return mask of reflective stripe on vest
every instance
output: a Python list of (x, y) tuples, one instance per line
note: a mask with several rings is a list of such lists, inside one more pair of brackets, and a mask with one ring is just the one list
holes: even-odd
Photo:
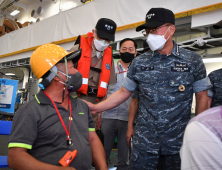
[[(86, 38), (82, 36), (80, 38), (80, 49), (82, 49), (82, 52), (81, 57), (78, 62), (77, 70), (81, 73), (83, 78), (81, 87), (78, 91), (78, 93), (81, 93), (86, 95), (88, 91), (88, 82), (90, 69), (91, 57), (91, 53), (92, 49), (91, 44), (93, 40), (93, 35), (92, 33), (88, 33)], [(104, 52), (102, 60), (101, 70), (99, 84), (97, 93), (97, 97), (103, 98), (106, 94), (108, 85), (110, 77), (111, 68), (112, 60), (112, 49), (111, 47), (107, 47)]]

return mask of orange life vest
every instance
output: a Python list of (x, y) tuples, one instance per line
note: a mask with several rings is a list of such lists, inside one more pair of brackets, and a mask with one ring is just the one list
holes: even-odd
[[(78, 62), (77, 70), (81, 73), (83, 78), (81, 88), (76, 92), (81, 93), (86, 95), (88, 91), (88, 82), (90, 69), (91, 57), (91, 53), (92, 49), (91, 44), (93, 40), (93, 33), (89, 32), (88, 34), (87, 32), (87, 37), (80, 36), (80, 47), (78, 48), (82, 49), (81, 57), (80, 58)], [(101, 70), (99, 84), (97, 93), (97, 97), (99, 97), (101, 98), (105, 96), (107, 91), (108, 84), (110, 77), (111, 68), (112, 60), (112, 49), (109, 45), (104, 51), (103, 57), (102, 60)]]

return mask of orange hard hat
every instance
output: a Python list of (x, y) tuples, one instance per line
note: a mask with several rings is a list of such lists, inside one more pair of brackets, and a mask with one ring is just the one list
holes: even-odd
[(46, 44), (42, 45), (35, 50), (31, 56), (30, 61), (31, 68), (33, 72), (37, 79), (39, 79), (46, 73), (62, 59), (70, 53), (66, 51), (66, 50), (59, 46), (54, 44)]

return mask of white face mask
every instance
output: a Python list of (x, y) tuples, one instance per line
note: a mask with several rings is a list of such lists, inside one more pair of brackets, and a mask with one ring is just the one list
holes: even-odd
[(99, 51), (104, 51), (109, 45), (109, 43), (105, 40), (99, 40), (95, 38), (94, 41), (95, 48)]
[(166, 39), (165, 40), (165, 35), (169, 29), (171, 27), (169, 27), (165, 33), (164, 35), (158, 35), (149, 33), (149, 34), (146, 41), (147, 41), (148, 44), (151, 50), (154, 51), (161, 50), (164, 46), (166, 42), (170, 36)]

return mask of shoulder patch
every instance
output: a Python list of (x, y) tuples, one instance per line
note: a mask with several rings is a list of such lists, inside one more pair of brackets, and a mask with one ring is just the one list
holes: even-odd
[(105, 66), (107, 70), (110, 70), (110, 64), (108, 63), (107, 62)]

